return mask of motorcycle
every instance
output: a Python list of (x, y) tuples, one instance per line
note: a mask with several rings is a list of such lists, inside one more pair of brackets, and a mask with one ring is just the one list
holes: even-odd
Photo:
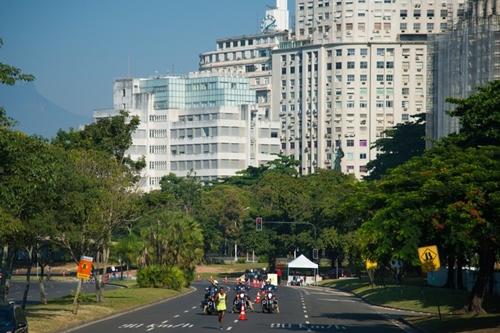
[(245, 305), (246, 309), (248, 309), (252, 310), (252, 306), (250, 303), (248, 295), (244, 294), (246, 293), (242, 291), (238, 292), (237, 292), (235, 299), (233, 301), (233, 313), (240, 313), (242, 305)]
[(217, 313), (215, 303), (215, 297), (216, 293), (215, 288), (206, 288), (205, 298), (201, 303), (201, 307), (204, 313), (208, 315), (216, 314)]
[(262, 308), (262, 312), (273, 313), (279, 313), (279, 306), (275, 294), (270, 291), (268, 291), (265, 295), (261, 302)]

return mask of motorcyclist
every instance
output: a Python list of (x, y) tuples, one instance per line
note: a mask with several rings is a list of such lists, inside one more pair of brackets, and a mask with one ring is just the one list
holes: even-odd
[(206, 311), (208, 307), (208, 301), (211, 300), (213, 301), (220, 288), (219, 289), (219, 284), (217, 280), (210, 280), (208, 281), (212, 284), (210, 286), (206, 288), (206, 289), (204, 304), (203, 310), (206, 314), (207, 311)]
[(239, 294), (243, 293), (245, 294), (245, 298), (246, 304), (252, 311), (254, 310), (253, 305), (253, 304), (247, 294), (249, 287), (246, 285), (244, 283), (241, 279), (238, 279), (237, 284), (234, 289), (235, 289), (236, 294), (234, 299), (233, 301), (233, 305), (237, 299), (239, 295)]
[(272, 284), (270, 279), (268, 279), (264, 285), (261, 289), (261, 290), (265, 292), (268, 291), (273, 291), (273, 292), (277, 290), (277, 288), (276, 286)]

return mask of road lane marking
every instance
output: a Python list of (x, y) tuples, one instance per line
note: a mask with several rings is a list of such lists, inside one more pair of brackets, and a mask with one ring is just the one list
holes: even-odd
[(308, 315), (304, 315), (305, 318), (308, 318)]
[(198, 306), (193, 306), (192, 309), (196, 309), (197, 307)]
[(173, 317), (176, 318), (177, 318), (181, 316), (179, 315), (178, 314)]
[(233, 321), (235, 322), (233, 323), (236, 323), (240, 320), (237, 319)]
[(185, 310), (184, 313), (188, 313), (189, 311), (190, 310)]
[(233, 330), (232, 329), (231, 325), (230, 327), (227, 328), (227, 331)]

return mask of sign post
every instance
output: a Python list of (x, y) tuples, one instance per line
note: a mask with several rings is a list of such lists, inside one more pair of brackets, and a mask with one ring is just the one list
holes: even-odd
[(73, 302), (73, 314), (78, 314), (79, 296), (82, 288), (83, 280), (88, 280), (90, 277), (92, 266), (93, 258), (91, 257), (82, 256), (80, 260), (79, 264), (77, 268), (77, 273), (78, 283)]
[[(429, 245), (431, 246), (426, 246), (418, 248), (418, 254), (422, 269), (423, 273), (431, 273), (433, 277), (434, 272), (439, 270), (440, 266), (440, 262), (438, 249), (436, 245)], [(437, 300), (437, 304), (439, 319), (442, 320), (440, 308), (440, 303), (438, 298)]]
[(378, 267), (378, 263), (367, 259), (365, 265), (366, 263), (366, 268), (368, 276), (369, 276), (372, 288), (373, 288), (374, 282), (374, 272)]

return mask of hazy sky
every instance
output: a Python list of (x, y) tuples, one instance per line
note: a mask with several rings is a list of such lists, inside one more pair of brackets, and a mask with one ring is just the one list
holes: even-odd
[[(175, 73), (186, 73), (197, 69), (199, 53), (214, 49), (217, 38), (258, 32), (260, 23), (265, 13), (266, 5), (275, 5), (275, 0), (0, 0), (0, 37), (5, 41), (0, 53), (0, 62), (12, 64), (36, 76), (35, 86), (40, 93), (60, 106), (75, 113), (90, 115), (93, 109), (112, 106), (112, 83), (114, 79), (127, 75), (130, 61), (130, 73), (134, 76), (148, 76), (156, 73), (165, 74), (175, 68)], [(289, 0), (291, 9), (294, 1)]]

